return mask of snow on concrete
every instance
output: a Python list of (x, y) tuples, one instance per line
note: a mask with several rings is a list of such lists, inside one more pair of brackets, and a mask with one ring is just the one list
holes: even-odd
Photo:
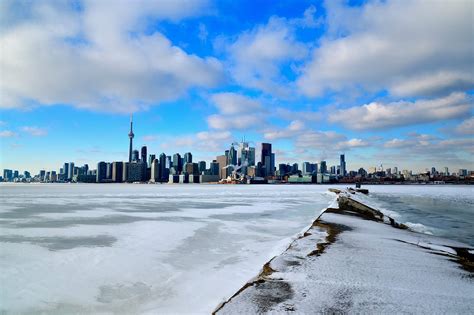
[(249, 287), (235, 297), (220, 310), (218, 314), (292, 312), (309, 314), (320, 313), (362, 313), (366, 314), (411, 313), (447, 313), (472, 314), (474, 310), (474, 282), (471, 274), (460, 268), (460, 265), (452, 261), (452, 255), (456, 253), (449, 246), (467, 246), (460, 243), (394, 228), (386, 224), (369, 221), (353, 216), (325, 213), (322, 217), (323, 222), (343, 226), (345, 230), (337, 236), (337, 240), (328, 246), (321, 255), (306, 256), (316, 248), (316, 243), (324, 242), (326, 233), (319, 227), (314, 227), (310, 230), (311, 236), (299, 240), (287, 251), (272, 261), (270, 267), (276, 271), (268, 275), (268, 280)]

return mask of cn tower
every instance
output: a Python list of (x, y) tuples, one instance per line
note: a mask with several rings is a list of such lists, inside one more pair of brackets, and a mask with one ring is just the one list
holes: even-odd
[(130, 140), (129, 149), (129, 163), (131, 163), (132, 159), (133, 141), (134, 136), (133, 129), (133, 114), (130, 114), (130, 131), (128, 135)]

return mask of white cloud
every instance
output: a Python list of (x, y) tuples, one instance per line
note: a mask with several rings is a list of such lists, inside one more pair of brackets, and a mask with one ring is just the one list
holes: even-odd
[(25, 126), (20, 129), (24, 132), (27, 133), (32, 136), (45, 136), (49, 133), (48, 132), (46, 129), (37, 127), (35, 126)]
[(158, 32), (151, 34), (145, 33), (146, 22), (166, 19), (175, 21), (202, 12), (206, 5), (203, 1), (85, 1), (81, 10), (75, 10), (70, 6), (54, 2), (34, 2), (31, 6), (28, 18), (18, 18), (5, 27), (0, 34), (0, 44), (2, 51), (0, 66), (2, 77), (0, 84), (1, 108), (26, 106), (25, 100), (33, 100), (43, 105), (68, 104), (81, 108), (102, 111), (127, 112), (139, 110), (166, 100), (176, 99), (192, 87), (213, 87), (222, 80), (222, 65), (213, 57), (203, 58), (187, 53)]
[(279, 107), (274, 110), (274, 114), (278, 117), (282, 119), (289, 120), (298, 120), (310, 122), (320, 121), (322, 119), (322, 115), (318, 112), (310, 111), (295, 111), (284, 108)]
[(204, 131), (192, 134), (174, 137), (167, 137), (163, 136), (164, 141), (161, 145), (161, 149), (172, 149), (178, 152), (190, 151), (204, 157), (203, 155), (216, 154), (221, 154), (225, 148), (229, 147), (233, 140), (231, 132), (225, 130), (221, 131)]
[(267, 24), (258, 26), (253, 29), (243, 33), (232, 43), (227, 45), (226, 49), (230, 56), (230, 72), (237, 83), (245, 87), (261, 90), (267, 93), (274, 94), (281, 96), (287, 96), (291, 93), (291, 89), (287, 86), (290, 82), (281, 74), (281, 67), (291, 61), (300, 60), (306, 56), (307, 52), (307, 47), (303, 44), (297, 41), (294, 34), (294, 29), (290, 22), (286, 19), (273, 16), (269, 20)]
[(208, 117), (207, 120), (209, 127), (215, 129), (241, 129), (254, 128), (259, 126), (262, 122), (261, 118), (254, 114), (246, 114), (229, 116), (216, 114)]
[(227, 93), (219, 93), (211, 95), (211, 100), (213, 103), (219, 110), (223, 114), (231, 115), (233, 114), (250, 113), (260, 111), (262, 107), (259, 101), (256, 100), (237, 93), (225, 92)]
[(442, 120), (464, 117), (469, 113), (472, 107), (472, 101), (469, 96), (463, 93), (453, 93), (446, 97), (429, 100), (419, 100), (411, 102), (406, 101), (402, 101), (385, 104), (377, 102), (335, 111), (329, 114), (329, 121), (333, 123), (339, 123), (350, 129), (357, 130), (381, 129), (415, 124), (435, 122)]
[(462, 135), (474, 135), (474, 117), (469, 117), (471, 118), (467, 119), (460, 124), (455, 128), (455, 133)]
[(263, 137), (268, 140), (286, 139), (295, 137), (297, 135), (303, 132), (305, 128), (305, 126), (304, 122), (297, 120), (293, 120), (295, 121), (291, 121), (289, 125), (285, 128), (281, 129), (277, 129), (277, 128), (270, 129), (264, 132)]
[(0, 131), (0, 138), (8, 138), (17, 136), (18, 135), (14, 132), (9, 130), (2, 130), (4, 131)]
[(319, 45), (314, 49), (311, 61), (303, 68), (303, 74), (297, 82), (302, 92), (309, 96), (319, 96), (328, 91), (345, 91), (361, 88), (368, 91), (388, 90), (392, 95), (403, 96), (427, 96), (440, 95), (455, 91), (463, 91), (474, 88), (474, 74), (472, 67), (474, 56), (472, 17), (473, 4), (470, 0), (446, 1), (371, 1), (359, 7), (346, 7), (338, 1), (326, 1), (328, 34), (320, 40)]

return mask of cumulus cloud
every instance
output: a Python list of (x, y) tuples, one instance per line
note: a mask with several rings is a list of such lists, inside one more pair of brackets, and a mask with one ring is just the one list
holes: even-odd
[(210, 128), (217, 129), (241, 129), (254, 128), (258, 126), (261, 122), (260, 117), (254, 114), (246, 114), (230, 116), (216, 114), (208, 117), (207, 122)]
[(472, 99), (464, 93), (453, 93), (446, 97), (428, 100), (419, 100), (411, 102), (407, 101), (403, 101), (388, 103), (373, 102), (369, 104), (338, 110), (329, 114), (329, 121), (333, 123), (339, 123), (350, 129), (357, 130), (381, 129), (415, 124), (428, 123), (449, 119), (464, 117), (469, 114), (472, 107)]
[(279, 107), (275, 109), (274, 114), (278, 117), (282, 119), (289, 120), (298, 120), (310, 122), (319, 121), (323, 118), (322, 117), (321, 113), (312, 111), (306, 111), (290, 110), (285, 108)]
[(185, 151), (190, 150), (191, 152), (195, 152), (203, 157), (208, 154), (212, 153), (219, 154), (233, 142), (233, 137), (230, 131), (225, 130), (221, 131), (204, 131), (194, 134), (172, 137), (167, 137), (163, 136), (164, 141), (161, 145), (161, 149), (173, 149), (179, 151)]
[(230, 72), (237, 83), (245, 87), (257, 89), (272, 94), (280, 96), (287, 96), (292, 92), (287, 85), (290, 81), (282, 75), (281, 68), (293, 61), (303, 59), (307, 54), (307, 47), (303, 44), (297, 41), (294, 34), (294, 28), (287, 19), (274, 16), (269, 19), (267, 24), (263, 25), (259, 25), (254, 28), (239, 35), (235, 41), (226, 44), (226, 51), (229, 55), (230, 67)]
[(225, 93), (219, 93), (211, 95), (211, 100), (221, 113), (229, 115), (235, 114), (248, 113), (259, 111), (262, 109), (260, 102), (255, 99), (236, 93), (227, 92)]
[(25, 126), (21, 128), (22, 131), (32, 136), (45, 136), (49, 133), (48, 132), (46, 129), (37, 127), (35, 126)]
[(461, 135), (474, 135), (474, 117), (470, 117), (470, 118), (465, 120), (455, 128), (455, 133)]
[(4, 131), (0, 131), (0, 138), (9, 138), (17, 136), (18, 135), (14, 132), (10, 130), (2, 130)]
[(0, 84), (1, 107), (19, 107), (34, 103), (43, 105), (68, 104), (81, 108), (102, 111), (127, 112), (139, 110), (166, 100), (175, 99), (192, 87), (213, 87), (222, 80), (222, 66), (217, 59), (210, 57), (204, 58), (189, 54), (175, 45), (161, 33), (146, 33), (146, 23), (151, 21), (170, 20), (175, 21), (202, 12), (206, 5), (203, 1), (120, 1), (80, 1), (80, 10), (70, 4), (51, 2), (33, 2), (24, 16), (15, 16), (14, 4), (5, 6), (10, 18), (0, 34), (0, 44), (2, 51), (0, 66), (2, 77)]
[(297, 135), (304, 131), (305, 127), (305, 123), (299, 120), (293, 120), (295, 121), (291, 121), (289, 125), (285, 128), (281, 129), (275, 129), (277, 128), (270, 129), (264, 132), (263, 136), (265, 139), (270, 140), (285, 139), (292, 138)]
[(339, 1), (326, 1), (328, 32), (313, 51), (311, 59), (304, 68), (302, 76), (298, 80), (298, 85), (302, 92), (309, 96), (320, 96), (329, 91), (345, 91), (362, 88), (367, 91), (388, 90), (393, 96), (436, 96), (456, 91), (463, 91), (474, 88), (474, 74), (472, 70), (474, 55), (472, 16), (473, 4), (470, 0), (448, 1), (371, 1), (359, 7), (347, 7)]

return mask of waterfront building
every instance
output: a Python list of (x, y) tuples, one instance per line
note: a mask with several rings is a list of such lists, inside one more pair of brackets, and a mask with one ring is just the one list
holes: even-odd
[(326, 174), (328, 172), (327, 168), (327, 164), (326, 161), (321, 161), (320, 164), (320, 173)]
[(137, 162), (133, 162), (129, 164), (128, 169), (128, 179), (127, 177), (128, 182), (138, 182), (145, 181), (146, 179), (146, 172), (147, 170), (146, 163), (142, 162), (143, 161), (139, 161)]
[(150, 154), (148, 160), (148, 164), (151, 168), (151, 165), (153, 161), (154, 159), (155, 161), (156, 155), (154, 154)]
[(220, 169), (219, 164), (216, 160), (214, 160), (210, 163), (209, 174), (209, 175), (218, 176), (220, 175), (219, 170)]
[(449, 167), (444, 167), (444, 174), (445, 176), (449, 176), (450, 174), (448, 168)]
[(169, 173), (169, 167), (167, 167), (167, 157), (165, 153), (161, 153), (159, 157), (160, 177), (161, 175), (160, 181), (164, 182), (168, 181)]
[(308, 175), (312, 173), (312, 166), (310, 162), (303, 162), (302, 165), (302, 174), (304, 175)]
[(106, 179), (111, 180), (112, 178), (112, 163), (107, 162), (106, 165)]
[(340, 171), (339, 173), (341, 176), (345, 176), (347, 172), (346, 169), (346, 165), (345, 156), (346, 155), (342, 154), (340, 156), (340, 163), (339, 167)]
[(183, 163), (183, 161), (180, 154), (179, 153), (175, 153), (173, 156), (173, 158), (172, 165), (176, 172), (176, 174), (180, 174), (182, 172), (183, 166), (182, 161)]
[(399, 167), (394, 167), (393, 170), (393, 174), (397, 176), (399, 175), (398, 168)]
[(137, 150), (133, 150), (132, 153), (132, 162), (138, 162), (139, 160), (139, 151)]
[(201, 174), (205, 173), (206, 169), (206, 162), (204, 161), (199, 161), (198, 164), (198, 170), (200, 175), (203, 175)]
[(146, 165), (147, 163), (147, 146), (142, 146), (141, 149), (141, 157), (140, 161)]
[(64, 163), (63, 167), (62, 172), (60, 172), (62, 176), (63, 181), (68, 179), (69, 169), (69, 163)]
[(237, 165), (237, 149), (236, 151), (234, 147), (233, 144), (229, 150), (228, 157), (228, 165)]
[(46, 173), (46, 171), (44, 170), (40, 170), (39, 176), (40, 180), (40, 181), (44, 181)]
[(123, 162), (122, 177), (122, 182), (128, 182), (128, 174), (129, 164), (131, 163), (126, 162), (124, 164)]
[(97, 183), (101, 183), (105, 181), (106, 180), (107, 170), (107, 163), (106, 163), (102, 161), (98, 163), (97, 168), (96, 181)]
[(250, 166), (255, 166), (255, 148), (253, 147), (249, 147), (248, 164)]
[(112, 165), (112, 178), (111, 178), (113, 182), (123, 182), (123, 162), (113, 162)]
[(192, 163), (192, 153), (190, 152), (188, 152), (184, 154), (184, 164), (188, 163)]
[(130, 117), (130, 131), (128, 135), (129, 139), (129, 161), (127, 162), (131, 163), (132, 161), (133, 140), (134, 136), (133, 129), (133, 114), (131, 114)]
[(26, 171), (24, 171), (24, 177), (27, 179), (31, 178), (31, 176), (30, 172)]
[(218, 163), (219, 170), (218, 174), (220, 179), (224, 179), (227, 178), (228, 174), (227, 162), (227, 158), (225, 155), (221, 155), (216, 157), (217, 165)]
[(272, 153), (272, 145), (269, 143), (262, 143), (261, 154), (261, 162), (263, 166), (264, 170), (265, 176), (270, 176), (274, 175), (274, 156)]
[(159, 160), (155, 159), (151, 162), (151, 174), (150, 181), (153, 182), (159, 182), (161, 181), (161, 177), (160, 170)]
[(4, 169), (3, 174), (4, 181), (12, 181), (13, 179), (13, 171), (9, 169)]
[(74, 162), (69, 162), (68, 167), (67, 180), (71, 181), (74, 173)]

